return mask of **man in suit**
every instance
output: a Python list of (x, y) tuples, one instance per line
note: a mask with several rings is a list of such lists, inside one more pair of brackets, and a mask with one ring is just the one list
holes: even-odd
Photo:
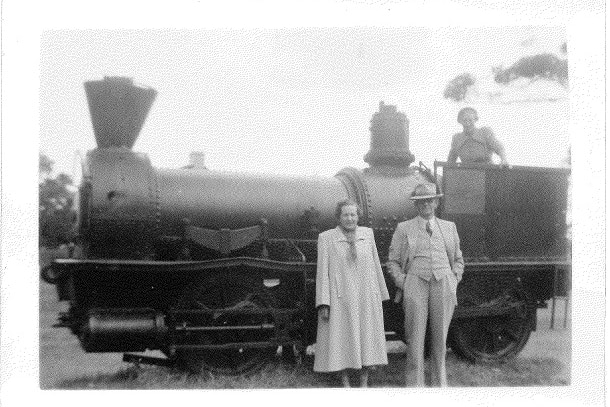
[(447, 334), (454, 309), (457, 304), (457, 285), (462, 277), (464, 265), (455, 223), (435, 218), (435, 209), (442, 194), (437, 194), (435, 184), (420, 184), (415, 187), (410, 199), (414, 201), (419, 216), (398, 224), (392, 239), (388, 260), (388, 270), (398, 289), (396, 303), (402, 298), (405, 317), (405, 333), (407, 348), (406, 386), (424, 386), (424, 345), (427, 323), (430, 322), (431, 346), (431, 361), (432, 385), (446, 387), (447, 383), (445, 363)]

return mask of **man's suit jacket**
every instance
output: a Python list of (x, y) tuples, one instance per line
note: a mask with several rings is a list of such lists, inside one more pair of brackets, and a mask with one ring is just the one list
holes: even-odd
[[(387, 265), (388, 271), (397, 287), (400, 288), (397, 292), (394, 302), (399, 302), (402, 298), (403, 287), (406, 276), (413, 261), (414, 251), (410, 249), (415, 247), (418, 234), (418, 217), (399, 223), (394, 233), (390, 247)], [(452, 271), (456, 276), (458, 284), (462, 277), (464, 265), (457, 228), (453, 222), (435, 218), (444, 241), (449, 262)]]

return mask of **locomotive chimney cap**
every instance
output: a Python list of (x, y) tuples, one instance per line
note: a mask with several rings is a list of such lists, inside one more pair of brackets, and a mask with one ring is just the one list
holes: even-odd
[(132, 78), (117, 76), (105, 76), (103, 80), (85, 82), (85, 88), (95, 136), (98, 147), (102, 148), (113, 147), (123, 147), (132, 148), (142, 128), (157, 93), (153, 88), (135, 85)]
[(108, 81), (121, 82), (125, 84), (132, 85), (133, 85), (133, 78), (129, 77), (117, 76), (104, 76), (104, 81)]
[(373, 114), (370, 129), (371, 135), (369, 152), (364, 157), (364, 161), (368, 163), (371, 167), (377, 167), (388, 166), (398, 168), (407, 168), (414, 160), (414, 156), (409, 150), (409, 140), (408, 142), (409, 131), (408, 126), (409, 122), (405, 114), (398, 111), (396, 105), (386, 105), (383, 100), (379, 102), (379, 111)]
[(384, 111), (389, 113), (393, 113), (397, 112), (397, 106), (395, 105), (387, 105), (383, 102), (385, 101), (380, 101), (379, 106), (379, 110), (380, 112)]

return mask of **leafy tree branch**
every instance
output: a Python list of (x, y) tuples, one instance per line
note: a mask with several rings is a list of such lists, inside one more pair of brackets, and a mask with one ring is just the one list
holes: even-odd
[(56, 177), (52, 177), (53, 167), (53, 161), (43, 154), (39, 154), (39, 246), (54, 247), (74, 241), (75, 236), (76, 218), (76, 213), (73, 207), (74, 194), (70, 188), (74, 185), (71, 177), (63, 173), (58, 174)]

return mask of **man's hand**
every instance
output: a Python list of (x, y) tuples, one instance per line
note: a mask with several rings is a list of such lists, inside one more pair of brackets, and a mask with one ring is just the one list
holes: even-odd
[(321, 305), (318, 309), (318, 314), (323, 320), (327, 321), (329, 320), (330, 312), (330, 307), (327, 305)]

